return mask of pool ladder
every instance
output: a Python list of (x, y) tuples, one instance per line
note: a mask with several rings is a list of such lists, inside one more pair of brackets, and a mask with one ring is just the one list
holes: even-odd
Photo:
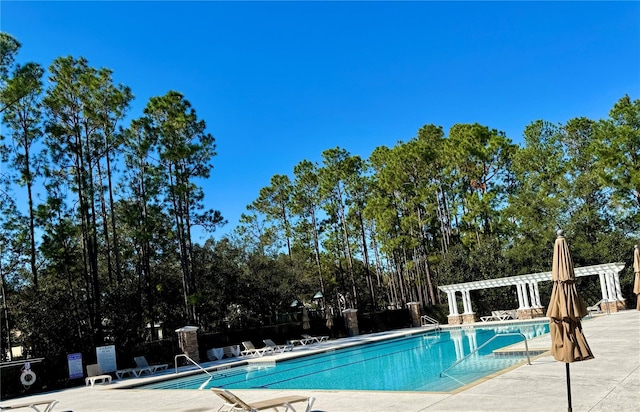
[(495, 339), (499, 337), (507, 336), (511, 336), (518, 335), (523, 337), (525, 345), (525, 349), (527, 358), (527, 364), (531, 366), (531, 363), (528, 346), (528, 342), (526, 337), (523, 333), (517, 332), (507, 333), (497, 334), (492, 337), (480, 346), (474, 350), (464, 357), (455, 362), (447, 368), (440, 372), (440, 377), (443, 377), (443, 374), (471, 356), (476, 353)]
[(427, 326), (430, 324), (434, 325), (436, 331), (440, 331), (440, 325), (439, 321), (433, 318), (426, 315), (424, 315), (420, 317), (421, 322), (421, 326)]
[(202, 383), (198, 389), (201, 390), (209, 383), (212, 378), (213, 380), (213, 375), (203, 368), (196, 362), (186, 354), (179, 354), (174, 357), (175, 372), (177, 375), (178, 371), (178, 366), (177, 362), (178, 358), (184, 358), (194, 365), (203, 372), (207, 374), (210, 377), (204, 382)]

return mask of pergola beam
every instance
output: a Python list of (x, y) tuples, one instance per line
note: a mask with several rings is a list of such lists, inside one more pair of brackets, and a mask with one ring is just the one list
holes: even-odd
[[(507, 277), (475, 281), (441, 286), (437, 287), (444, 292), (452, 292), (464, 290), (468, 291), (473, 290), (493, 288), (496, 287), (511, 286), (524, 283), (533, 282), (548, 281), (552, 280), (551, 271), (544, 272)], [(618, 262), (574, 268), (574, 272), (576, 277), (590, 276), (611, 273), (618, 273), (624, 269), (625, 264)]]

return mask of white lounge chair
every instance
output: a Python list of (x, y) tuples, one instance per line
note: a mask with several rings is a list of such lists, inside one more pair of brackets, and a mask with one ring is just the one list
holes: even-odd
[(224, 356), (224, 349), (221, 347), (217, 348), (213, 348), (206, 351), (207, 358), (211, 361), (219, 360), (223, 358)]
[(312, 337), (306, 338), (303, 337), (302, 339), (298, 339), (290, 340), (287, 341), (287, 344), (294, 345), (300, 345), (305, 346), (316, 342), (316, 339)]
[(588, 306), (586, 310), (590, 313), (602, 313), (603, 311), (600, 305), (603, 303), (607, 302), (606, 301), (605, 299), (602, 299), (592, 306)]
[(111, 375), (103, 374), (100, 368), (99, 364), (91, 364), (86, 367), (87, 372), (87, 376), (85, 379), (85, 386), (89, 385), (94, 388), (95, 383), (109, 384), (113, 381)]
[(59, 402), (55, 400), (41, 400), (25, 403), (16, 404), (10, 405), (0, 405), (0, 411), (31, 408), (33, 410), (37, 412), (51, 412), (56, 404)]
[(120, 369), (116, 370), (115, 374), (118, 379), (121, 379), (127, 376), (133, 377), (137, 376), (135, 368), (123, 368), (125, 369)]
[(240, 352), (241, 352), (239, 345), (230, 345), (232, 346), (227, 346), (223, 348), (224, 357), (236, 357), (240, 356)]
[(274, 350), (270, 347), (265, 347), (259, 349), (255, 347), (251, 341), (243, 341), (242, 344), (245, 349), (239, 353), (243, 356), (257, 357), (261, 357), (267, 354), (272, 354)]
[(215, 388), (210, 388), (214, 393), (224, 400), (224, 404), (217, 410), (220, 412), (224, 410), (228, 412), (252, 412), (270, 409), (279, 410), (278, 408), (284, 408), (284, 412), (289, 411), (296, 412), (296, 409), (291, 405), (297, 403), (306, 403), (305, 412), (310, 412), (312, 406), (316, 398), (296, 395), (279, 397), (250, 403), (242, 400), (232, 393), (227, 390)]
[(270, 347), (276, 353), (282, 353), (284, 352), (293, 350), (294, 345), (290, 344), (280, 345), (274, 343), (273, 340), (269, 339), (264, 339), (263, 342), (265, 343), (266, 347)]
[(491, 321), (502, 321), (507, 320), (511, 318), (515, 319), (513, 311), (509, 311), (502, 310), (498, 311), (492, 311), (492, 312), (491, 316), (483, 316), (480, 318), (482, 322)]
[(158, 371), (167, 369), (169, 365), (167, 364), (158, 364), (150, 365), (144, 356), (134, 357), (134, 360), (137, 366), (133, 371), (137, 371), (136, 376), (139, 376), (144, 373), (154, 374)]
[(322, 342), (327, 341), (329, 337), (327, 336), (313, 336), (306, 334), (302, 334), (304, 335), (301, 335), (303, 339), (308, 340), (306, 341), (314, 343), (312, 342), (318, 343)]

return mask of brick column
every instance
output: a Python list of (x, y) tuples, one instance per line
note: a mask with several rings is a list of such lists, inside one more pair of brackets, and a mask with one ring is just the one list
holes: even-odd
[(174, 331), (178, 333), (179, 341), (179, 346), (183, 353), (193, 360), (194, 362), (199, 363), (199, 347), (197, 337), (197, 333), (198, 327), (194, 326), (185, 326)]
[(359, 329), (357, 315), (357, 309), (346, 309), (342, 312), (343, 314), (346, 328), (349, 336), (354, 336), (359, 335)]
[(420, 303), (418, 302), (408, 302), (407, 305), (409, 309), (411, 315), (412, 325), (413, 327), (417, 327), (421, 326), (420, 313)]

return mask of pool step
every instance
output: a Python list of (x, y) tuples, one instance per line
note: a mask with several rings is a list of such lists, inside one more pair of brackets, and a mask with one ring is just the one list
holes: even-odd
[[(498, 349), (492, 352), (494, 356), (501, 357), (527, 357), (527, 351), (521, 348), (519, 349), (515, 348), (511, 349), (507, 348)], [(533, 349), (529, 349), (528, 353), (530, 357), (541, 355), (552, 350), (549, 348), (535, 348)]]

